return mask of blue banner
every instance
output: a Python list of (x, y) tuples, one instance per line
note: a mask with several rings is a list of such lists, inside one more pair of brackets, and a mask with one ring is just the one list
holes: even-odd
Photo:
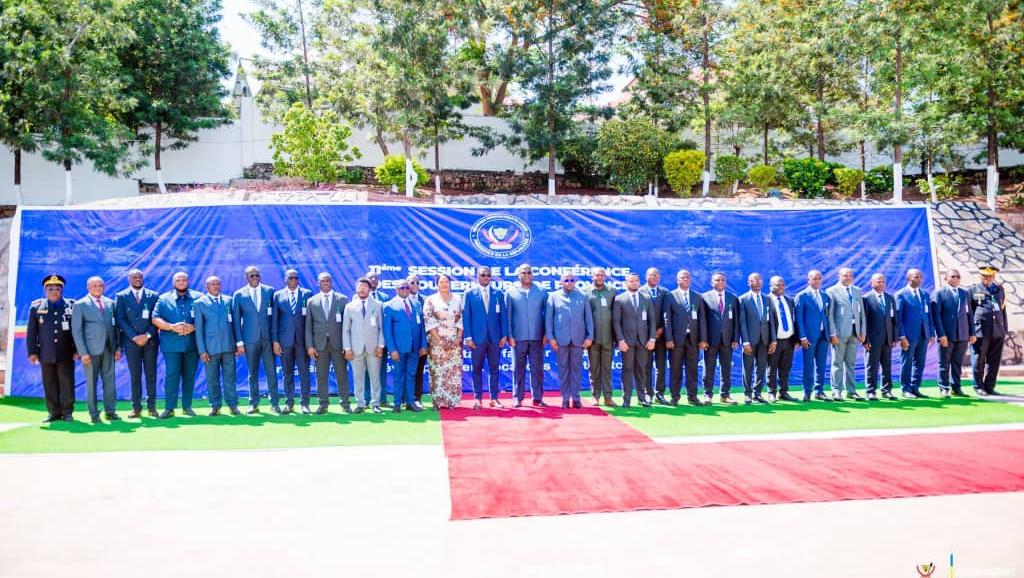
[[(502, 286), (517, 282), (514, 268), (525, 261), (535, 266), (535, 282), (548, 291), (555, 289), (561, 272), (572, 271), (581, 279), (581, 290), (588, 288), (592, 267), (606, 267), (612, 286), (623, 287), (625, 273), (660, 268), (663, 286), (674, 290), (676, 270), (690, 270), (695, 291), (709, 290), (712, 272), (726, 273), (730, 292), (745, 293), (747, 274), (759, 271), (766, 281), (772, 274), (785, 277), (789, 296), (805, 288), (808, 269), (821, 269), (825, 288), (835, 283), (840, 266), (854, 269), (856, 284), (867, 290), (872, 273), (886, 274), (891, 292), (903, 286), (907, 268), (921, 268), (926, 290), (934, 286), (932, 254), (926, 208), (856, 208), (801, 210), (722, 210), (518, 208), (461, 208), (364, 204), (360, 205), (242, 205), (120, 210), (22, 210), (20, 220), (14, 286), (15, 327), (11, 355), (10, 392), (20, 396), (43, 396), (39, 369), (27, 362), (23, 331), (32, 300), (42, 297), (42, 276), (55, 272), (67, 277), (66, 297), (84, 297), (87, 277), (97, 275), (105, 279), (108, 296), (127, 287), (127, 271), (137, 267), (146, 274), (146, 286), (163, 293), (171, 288), (171, 275), (180, 270), (190, 273), (192, 288), (205, 293), (203, 278), (218, 275), (227, 294), (244, 285), (243, 272), (247, 264), (261, 267), (264, 282), (280, 289), (286, 268), (298, 269), (302, 285), (316, 291), (316, 275), (323, 270), (333, 274), (335, 289), (351, 296), (356, 279), (368, 270), (380, 271), (382, 288), (393, 296), (396, 281), (413, 272), (420, 275), (426, 295), (434, 292), (436, 275), (448, 272), (455, 280), (452, 290), (461, 291), (473, 286), (478, 266), (489, 265)], [(130, 398), (127, 366), (123, 360), (117, 364), (118, 398)], [(546, 389), (558, 389), (553, 353), (545, 355)], [(502, 389), (511, 390), (511, 351), (502, 351)], [(245, 361), (239, 357), (237, 381), (242, 395), (247, 391)], [(741, 352), (735, 351), (732, 380), (735, 388), (740, 386)], [(796, 354), (791, 383), (801, 383), (801, 354)], [(464, 387), (471, 390), (468, 351), (464, 355)], [(206, 396), (205, 378), (200, 367), (195, 395)], [(84, 399), (84, 376), (77, 369), (77, 399)], [(618, 388), (620, 363), (616, 356), (612, 380)], [(862, 360), (857, 369), (858, 382), (863, 382)], [(934, 358), (925, 377), (935, 376)], [(161, 362), (159, 392), (162, 397), (163, 368)]]

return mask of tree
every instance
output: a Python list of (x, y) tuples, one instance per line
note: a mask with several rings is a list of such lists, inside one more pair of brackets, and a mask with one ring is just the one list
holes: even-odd
[(466, 41), (460, 49), (468, 70), (473, 77), (482, 112), (486, 116), (497, 116), (505, 112), (506, 101), (519, 64), (524, 56), (531, 48), (536, 36), (537, 19), (533, 17), (538, 0), (476, 0), (463, 4), (461, 25), (466, 34)]
[(350, 148), (347, 141), (351, 136), (351, 130), (340, 122), (335, 112), (331, 110), (316, 112), (305, 107), (304, 103), (298, 102), (293, 104), (284, 117), (284, 131), (272, 135), (273, 156), (275, 173), (287, 176), (299, 177), (315, 183), (334, 183), (341, 177), (346, 167), (362, 156), (358, 148)]
[(319, 60), (310, 53), (322, 27), (321, 22), (322, 0), (252, 0), (258, 9), (241, 16), (254, 27), (260, 35), (262, 46), (273, 54), (273, 58), (257, 57), (253, 59), (256, 76), (261, 80), (261, 89), (258, 96), (258, 101), (262, 109), (272, 118), (280, 120), (293, 102), (302, 102), (311, 110), (318, 95), (315, 79)]
[(227, 47), (220, 41), (216, 24), (220, 19), (220, 0), (133, 0), (126, 8), (126, 25), (135, 31), (134, 39), (120, 49), (119, 58), (127, 76), (125, 92), (135, 100), (135, 106), (124, 116), (124, 121), (145, 142), (150, 136), (139, 129), (149, 126), (153, 132), (154, 167), (160, 192), (166, 192), (162, 175), (161, 154), (163, 150), (183, 148), (197, 139), (195, 133), (200, 129), (211, 128), (227, 122), (231, 113), (221, 100), (228, 94), (221, 81), (230, 74)]
[(663, 158), (670, 151), (671, 137), (667, 132), (659, 128), (649, 119), (637, 117), (626, 120), (614, 119), (603, 124), (599, 130), (598, 145), (595, 155), (598, 162), (609, 174), (611, 184), (621, 193), (636, 193), (645, 185), (658, 179)]

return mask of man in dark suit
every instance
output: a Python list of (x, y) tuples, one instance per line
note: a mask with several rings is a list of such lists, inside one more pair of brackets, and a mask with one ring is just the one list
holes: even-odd
[(652, 267), (646, 270), (646, 284), (639, 290), (651, 298), (652, 306), (651, 314), (655, 317), (656, 326), (655, 347), (651, 352), (651, 365), (650, 370), (654, 372), (654, 378), (647, 380), (646, 389), (647, 399), (649, 400), (653, 397), (659, 404), (668, 405), (669, 403), (664, 396), (667, 378), (667, 355), (666, 338), (664, 332), (663, 303), (668, 291), (666, 287), (660, 285), (660, 271), (656, 268)]
[(133, 269), (128, 272), (129, 287), (115, 294), (115, 314), (122, 341), (121, 346), (127, 361), (130, 375), (132, 410), (128, 418), (141, 418), (142, 398), (142, 379), (144, 373), (146, 385), (146, 403), (149, 416), (158, 417), (156, 406), (157, 354), (159, 345), (158, 330), (152, 322), (152, 315), (159, 297), (157, 292), (144, 287), (144, 276), (140, 269)]
[(633, 390), (635, 386), (640, 404), (645, 407), (651, 407), (650, 399), (647, 394), (646, 381), (650, 379), (648, 364), (650, 360), (650, 352), (654, 350), (657, 323), (654, 317), (653, 301), (649, 294), (639, 291), (639, 275), (632, 273), (626, 276), (626, 291), (615, 297), (612, 309), (612, 322), (613, 330), (622, 358), (622, 380), (623, 398), (622, 407), (626, 408), (630, 407)]
[[(344, 354), (343, 333), (344, 311), (348, 301), (346, 297), (332, 288), (332, 277), (329, 273), (323, 272), (318, 275), (319, 292), (308, 298), (305, 331), (305, 340), (308, 355), (315, 360), (319, 405), (316, 414), (326, 414), (329, 406), (329, 373), (333, 365), (342, 410), (346, 413), (352, 413), (348, 379), (348, 365)], [(361, 391), (354, 394), (361, 395)]]
[(114, 301), (103, 295), (105, 284), (101, 277), (94, 276), (87, 280), (88, 295), (76, 301), (71, 318), (72, 332), (76, 347), (79, 353), (86, 379), (86, 389), (88, 409), (93, 423), (100, 423), (100, 414), (97, 404), (97, 382), (102, 379), (103, 387), (102, 393), (105, 417), (110, 421), (116, 421), (121, 419), (116, 412), (116, 395), (115, 362), (121, 359), (118, 331), (114, 314)]
[(810, 401), (812, 392), (816, 400), (828, 402), (832, 399), (824, 395), (825, 370), (830, 339), (831, 329), (827, 313), (830, 303), (830, 299), (826, 292), (821, 290), (822, 274), (817, 270), (811, 270), (807, 275), (808, 287), (797, 295), (796, 301), (797, 319), (797, 330), (803, 352), (803, 384), (804, 392), (803, 401)]
[(71, 328), (71, 318), (74, 301), (63, 296), (65, 277), (55, 274), (50, 274), (43, 278), (45, 297), (32, 302), (27, 320), (25, 340), (29, 363), (40, 365), (45, 401), (48, 413), (43, 424), (61, 420), (69, 422), (73, 420), (75, 386), (74, 381), (74, 361), (78, 359)]
[(996, 273), (1000, 270), (992, 266), (986, 266), (980, 270), (981, 282), (970, 288), (972, 329), (974, 339), (972, 361), (973, 376), (975, 392), (980, 396), (999, 395), (995, 388), (997, 381), (1005, 339), (1008, 331), (1005, 292), (1004, 288), (996, 282)]
[(795, 350), (799, 341), (796, 325), (796, 305), (794, 300), (785, 294), (785, 280), (780, 276), (774, 276), (770, 278), (771, 322), (771, 330), (776, 342), (770, 345), (768, 361), (769, 367), (768, 379), (769, 401), (773, 402), (778, 400), (798, 401), (789, 394), (789, 381)]
[(676, 278), (678, 288), (666, 295), (663, 302), (664, 330), (666, 338), (666, 347), (671, 353), (671, 366), (670, 388), (672, 405), (677, 405), (680, 399), (685, 365), (687, 400), (690, 405), (699, 406), (705, 405), (698, 397), (698, 360), (700, 352), (707, 347), (707, 321), (700, 294), (691, 289), (691, 273), (685, 269), (678, 272)]
[(871, 276), (872, 290), (866, 293), (863, 298), (866, 327), (866, 337), (864, 346), (868, 353), (866, 363), (867, 400), (877, 402), (879, 385), (879, 366), (881, 369), (881, 397), (890, 400), (897, 400), (892, 393), (892, 368), (891, 364), (892, 350), (898, 343), (898, 331), (894, 296), (885, 292), (886, 279), (883, 274), (877, 273)]
[(940, 395), (945, 398), (949, 397), (952, 389), (952, 395), (959, 397), (966, 397), (961, 386), (962, 363), (969, 344), (975, 342), (971, 333), (970, 305), (970, 294), (960, 286), (961, 276), (958, 270), (953, 269), (946, 272), (945, 277), (946, 286), (934, 291), (931, 299), (932, 317), (939, 343), (939, 379)]
[(273, 297), (274, 311), (271, 321), (271, 329), (274, 354), (281, 357), (286, 403), (281, 413), (288, 414), (294, 410), (295, 374), (298, 369), (300, 384), (300, 402), (303, 413), (309, 413), (309, 402), (311, 383), (309, 368), (309, 358), (306, 350), (305, 335), (305, 320), (307, 313), (307, 302), (312, 293), (309, 289), (301, 287), (297, 270), (290, 269), (285, 272), (286, 287), (275, 292)]
[(261, 283), (261, 273), (257, 267), (251, 265), (245, 269), (247, 285), (235, 292), (232, 299), (233, 311), (232, 311), (237, 351), (245, 354), (248, 373), (249, 395), (250, 408), (247, 413), (252, 414), (259, 413), (260, 388), (259, 383), (259, 372), (261, 363), (265, 372), (272, 411), (276, 414), (280, 414), (279, 397), (271, 324), (273, 320), (274, 305), (273, 300), (274, 291), (272, 287)]
[(733, 352), (739, 345), (737, 328), (739, 313), (738, 300), (735, 294), (726, 290), (726, 275), (716, 271), (711, 278), (712, 289), (702, 295), (703, 306), (707, 317), (707, 347), (704, 353), (704, 390), (706, 403), (711, 404), (717, 364), (720, 369), (720, 402), (728, 404), (737, 404), (730, 396), (732, 358)]
[(763, 277), (757, 272), (748, 275), (748, 283), (749, 291), (739, 297), (739, 333), (743, 351), (743, 371), (744, 403), (750, 405), (753, 401), (761, 404), (768, 403), (761, 397), (767, 372), (769, 347), (776, 343), (776, 336), (771, 330), (771, 318), (768, 297), (761, 290), (763, 286)]
[(902, 350), (901, 386), (903, 398), (918, 398), (929, 397), (919, 391), (926, 362), (928, 347), (933, 343), (935, 335), (931, 320), (930, 299), (927, 293), (921, 286), (923, 275), (919, 269), (912, 268), (906, 273), (907, 285), (898, 291), (895, 295), (900, 342)]
[(488, 368), (488, 387), (490, 398), (490, 407), (503, 407), (498, 399), (499, 391), (499, 378), (500, 352), (507, 342), (508, 332), (508, 320), (505, 296), (501, 290), (490, 284), (492, 272), (489, 267), (483, 266), (478, 269), (478, 285), (465, 292), (463, 318), (466, 348), (470, 349), (472, 361), (472, 379), (475, 397), (474, 409), (479, 409), (482, 405), (483, 391), (483, 367), (486, 362)]
[[(418, 360), (414, 380), (414, 390), (415, 406), (422, 409), (421, 399), (423, 394), (427, 388), (425, 372), (428, 356), (421, 356)], [(426, 297), (420, 293), (420, 281), (418, 275), (411, 275), (406, 278), (410, 285), (410, 298), (416, 301), (420, 308), (423, 312)], [(387, 360), (382, 360), (384, 364)]]

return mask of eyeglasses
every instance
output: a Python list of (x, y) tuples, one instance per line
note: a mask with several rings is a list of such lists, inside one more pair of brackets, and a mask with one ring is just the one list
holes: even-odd
[(252, 273), (247, 275), (250, 278), (259, 278), (261, 275), (258, 273)]
[(286, 280), (298, 280), (298, 277), (296, 276), (290, 276), (286, 277)]
[(948, 277), (953, 278), (960, 278), (960, 275), (951, 275)]
[(413, 281), (415, 282), (411, 282), (410, 285), (416, 285), (416, 286), (420, 285), (420, 282), (418, 281)]
[(481, 273), (480, 272), (479, 277), (491, 277), (491, 274), (489, 273)]
[(60, 286), (48, 286), (44, 288), (47, 291), (58, 291), (62, 289)]
[(563, 283), (574, 283), (577, 281), (574, 279), (563, 279)]
[(521, 275), (527, 275), (532, 276), (532, 272), (526, 271), (524, 271), (519, 274)]
[(402, 285), (404, 286), (399, 286), (398, 289), (400, 291), (404, 290), (408, 290), (411, 288), (407, 285)]

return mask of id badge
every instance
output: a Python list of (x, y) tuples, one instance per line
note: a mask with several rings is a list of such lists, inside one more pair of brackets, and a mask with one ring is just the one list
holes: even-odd
[(272, 316), (273, 312), (273, 308), (272, 306), (268, 306), (267, 310), (267, 314), (268, 316)]
[(112, 326), (116, 327), (117, 323), (116, 322), (116, 318), (112, 316), (111, 318), (111, 322)]
[(61, 323), (61, 327), (63, 331), (70, 331), (70, 323), (67, 321), (62, 321)]
[(144, 308), (142, 312), (141, 317), (143, 319), (149, 319), (150, 317), (150, 313), (148, 309), (149, 308)]
[(928, 314), (929, 310), (929, 308), (927, 304), (925, 304), (924, 307), (924, 313), (927, 314)]
[(194, 320), (195, 318), (195, 312), (193, 308), (191, 311), (190, 309), (190, 318)]
[(304, 305), (301, 310), (301, 314), (302, 316), (306, 316), (307, 314), (307, 309)]
[(418, 314), (416, 317), (416, 323), (418, 324), (422, 324), (421, 318)]
[(342, 321), (342, 313), (336, 313), (336, 321), (337, 323), (341, 323)]
[(895, 311), (892, 309), (889, 310), (890, 314), (890, 318), (894, 318), (895, 316)]
[(607, 307), (607, 298), (605, 297), (601, 297), (600, 302), (602, 307)]
[(501, 308), (500, 304), (496, 304), (495, 307), (495, 313), (500, 314)]
[(233, 321), (232, 314), (229, 312), (227, 316), (227, 319), (228, 323), (232, 323)]
[(693, 320), (697, 320), (698, 318), (698, 314), (696, 310), (692, 310), (694, 311), (691, 311), (691, 319)]
[(647, 313), (646, 309), (642, 311), (641, 320), (643, 321), (647, 321)]
[(733, 311), (730, 309), (728, 313), (728, 319), (733, 319)]
[(377, 325), (377, 320), (375, 316), (374, 316), (370, 318), (370, 324), (372, 327), (376, 327)]

